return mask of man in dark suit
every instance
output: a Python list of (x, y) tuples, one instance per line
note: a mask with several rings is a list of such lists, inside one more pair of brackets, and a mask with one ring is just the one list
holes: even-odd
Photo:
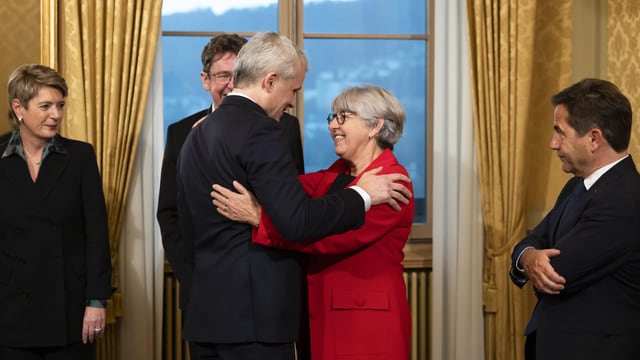
[(526, 330), (525, 356), (527, 360), (538, 359), (552, 360), (557, 359), (637, 359), (640, 355), (640, 235), (640, 177), (627, 150), (631, 135), (632, 113), (630, 103), (615, 85), (607, 81), (595, 79), (585, 79), (565, 89), (552, 97), (554, 112), (554, 133), (551, 140), (551, 148), (557, 151), (564, 171), (575, 175), (563, 188), (553, 209), (513, 250), (510, 275), (514, 283), (521, 288), (529, 279), (535, 288), (538, 302)]
[(238, 359), (295, 359), (294, 341), (298, 338), (300, 315), (300, 266), (291, 252), (264, 247), (251, 243), (252, 226), (231, 221), (217, 213), (210, 199), (211, 185), (215, 183), (230, 187), (236, 179), (254, 193), (280, 232), (291, 240), (342, 232), (362, 225), (365, 211), (370, 205), (389, 204), (399, 209), (397, 201), (407, 202), (408, 190), (394, 180), (410, 181), (407, 177), (397, 174), (377, 176), (373, 173), (364, 175), (357, 188), (351, 188), (317, 199), (309, 200), (296, 177), (296, 170), (277, 121), (286, 109), (293, 107), (296, 94), (301, 88), (308, 66), (306, 56), (285, 37), (275, 33), (258, 33), (241, 49), (236, 62), (234, 77), (235, 89), (203, 123), (194, 128), (184, 144), (178, 163), (178, 178), (180, 222), (185, 240), (187, 261), (194, 264), (193, 282), (184, 330), (185, 337), (194, 343), (201, 358)]
[[(184, 250), (182, 236), (178, 222), (176, 177), (177, 173), (176, 166), (178, 155), (187, 136), (196, 122), (202, 120), (218, 106), (226, 95), (233, 90), (233, 69), (238, 52), (247, 40), (236, 34), (221, 34), (210, 39), (202, 51), (201, 58), (203, 69), (200, 75), (204, 90), (210, 93), (212, 100), (212, 106), (195, 113), (169, 126), (167, 130), (166, 144), (162, 166), (157, 215), (158, 222), (160, 226), (165, 254), (181, 286), (180, 291), (180, 306), (185, 316), (188, 300), (188, 294), (186, 289), (189, 287), (191, 270), (186, 268), (184, 261)], [(300, 133), (300, 127), (297, 117), (284, 113), (280, 123), (299, 174), (304, 172), (304, 166)]]

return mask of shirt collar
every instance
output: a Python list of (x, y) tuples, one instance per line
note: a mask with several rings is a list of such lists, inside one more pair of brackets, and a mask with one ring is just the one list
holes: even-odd
[(240, 96), (248, 99), (257, 104), (257, 103), (254, 99), (249, 96), (242, 93), (236, 92), (230, 92), (232, 93), (228, 93), (227, 96)]
[[(24, 154), (24, 149), (22, 145), (19, 130), (17, 130), (12, 133), (7, 146), (0, 158), (4, 158), (8, 157), (12, 155), (17, 155), (27, 161)], [(63, 145), (59, 138), (59, 135), (55, 135), (55, 136), (51, 138), (49, 142), (46, 146), (43, 152), (42, 161), (51, 153), (54, 152), (62, 154), (67, 154), (67, 150)]]
[(623, 157), (598, 169), (594, 171), (594, 172), (584, 179), (584, 185), (587, 190), (589, 190), (591, 186), (593, 186), (598, 179), (614, 166), (621, 161), (628, 157), (629, 156), (628, 154)]

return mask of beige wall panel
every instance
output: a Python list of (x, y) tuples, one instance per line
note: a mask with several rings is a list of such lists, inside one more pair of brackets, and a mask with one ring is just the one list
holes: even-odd
[(640, 43), (639, 35), (640, 31), (640, 0), (609, 0), (608, 5), (608, 78), (620, 87), (621, 91), (629, 98), (633, 112), (633, 127), (629, 151), (634, 158), (637, 167), (640, 159)]
[(0, 134), (9, 130), (8, 117), (9, 108), (6, 85), (9, 74), (18, 66), (25, 63), (40, 63), (40, 0), (3, 0), (0, 9), (0, 33), (4, 39), (0, 43)]
[[(627, 46), (636, 37), (623, 34), (638, 34), (638, 5), (634, 13), (632, 4), (640, 4), (637, 0), (615, 0), (614, 18), (616, 13), (619, 18), (613, 21), (609, 15), (609, 31), (607, 27), (607, 18), (608, 4), (607, 0), (566, 0), (557, 2), (553, 0), (541, 0), (537, 33), (541, 40), (536, 46), (536, 51), (540, 54), (534, 72), (539, 75), (534, 80), (532, 119), (535, 125), (531, 132), (533, 138), (529, 152), (535, 169), (529, 178), (527, 217), (527, 229), (534, 227), (553, 206), (562, 187), (572, 175), (563, 173), (555, 151), (550, 150), (549, 145), (552, 133), (553, 110), (550, 101), (552, 95), (575, 82), (586, 77), (607, 78), (617, 84), (616, 79), (607, 75), (607, 46), (608, 32), (624, 38), (625, 46), (622, 51), (626, 60), (638, 53), (638, 47)], [(618, 35), (610, 30), (616, 27)], [(629, 67), (619, 66), (627, 71)], [(635, 127), (639, 126), (636, 120)]]

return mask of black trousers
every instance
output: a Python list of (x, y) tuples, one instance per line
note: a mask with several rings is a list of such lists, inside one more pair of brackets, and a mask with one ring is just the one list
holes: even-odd
[(526, 338), (524, 351), (525, 355), (525, 360), (535, 360), (536, 358), (536, 331), (531, 332)]
[(295, 360), (295, 348), (293, 343), (275, 344), (258, 343), (226, 344), (219, 344), (191, 342), (190, 349), (196, 350), (197, 358), (192, 357), (192, 360), (253, 360), (257, 359), (264, 360)]
[(50, 347), (20, 348), (4, 347), (0, 346), (0, 359), (13, 360), (92, 360), (94, 353), (94, 344), (88, 344), (78, 343), (62, 347)]
[[(189, 353), (189, 360), (195, 360), (199, 358), (198, 356), (197, 349), (190, 341), (186, 341), (188, 347)], [(187, 309), (185, 308), (181, 309), (182, 315), (182, 329), (184, 329), (184, 322), (187, 316)]]

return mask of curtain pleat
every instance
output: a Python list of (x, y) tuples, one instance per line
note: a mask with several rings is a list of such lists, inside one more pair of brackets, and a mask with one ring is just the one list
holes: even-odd
[[(557, 28), (565, 30), (570, 16), (570, 1), (530, 0), (468, 0), (468, 15), (473, 119), (477, 146), (485, 241), (485, 254), (483, 278), (483, 296), (485, 315), (485, 359), (523, 360), (524, 329), (535, 301), (531, 288), (520, 290), (511, 283), (508, 276), (511, 248), (526, 235), (527, 227), (528, 192), (535, 184), (530, 180), (540, 167), (548, 168), (551, 152), (547, 146), (552, 127), (550, 97), (570, 75), (570, 60), (565, 55), (570, 48), (571, 32), (560, 33), (560, 37), (548, 39), (549, 35), (555, 34)], [(531, 138), (536, 131), (544, 135), (538, 138)]]
[(124, 315), (118, 263), (119, 242), (122, 236), (125, 203), (128, 196), (130, 179), (150, 84), (160, 24), (162, 2), (154, 0), (116, 0), (94, 1), (72, 0), (42, 0), (43, 18), (43, 62), (58, 69), (65, 78), (69, 87), (65, 119), (60, 132), (65, 136), (91, 143), (95, 148), (99, 167), (101, 171), (108, 215), (111, 254), (113, 269), (112, 285), (117, 289), (109, 302), (107, 310), (107, 328), (105, 336), (98, 343), (96, 355), (98, 359), (114, 359), (117, 352), (117, 319)]

